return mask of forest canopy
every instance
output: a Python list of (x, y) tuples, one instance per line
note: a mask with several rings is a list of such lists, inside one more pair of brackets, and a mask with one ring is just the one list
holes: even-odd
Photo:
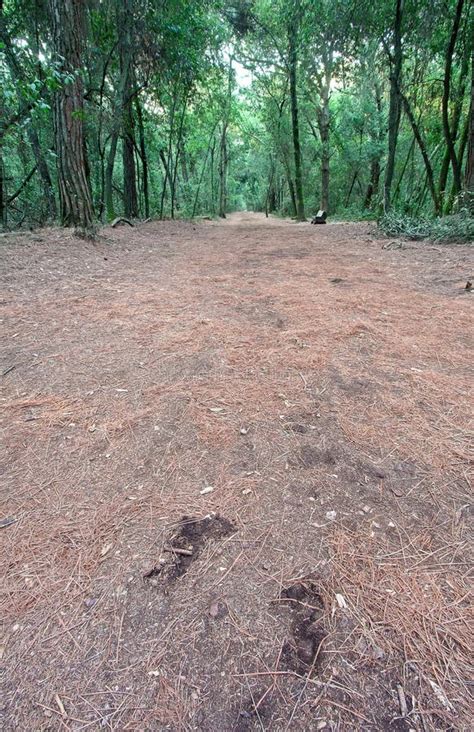
[(471, 0), (294, 0), (75, 0), (0, 0), (0, 223), (5, 230), (54, 222), (88, 231), (121, 215), (127, 218), (221, 216), (232, 210), (265, 211), (304, 220), (321, 208), (343, 218), (407, 217), (417, 221), (454, 214), (472, 222), (474, 182), (474, 20)]

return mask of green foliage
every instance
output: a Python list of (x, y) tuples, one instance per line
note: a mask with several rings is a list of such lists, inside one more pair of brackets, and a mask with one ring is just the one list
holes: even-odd
[(412, 217), (395, 212), (391, 212), (386, 214), (379, 220), (378, 225), (382, 232), (389, 236), (401, 237), (413, 240), (421, 240), (429, 237), (431, 228), (429, 221)]
[(468, 211), (464, 210), (460, 213), (436, 219), (431, 222), (430, 233), (429, 238), (436, 243), (453, 244), (469, 243), (474, 245), (474, 217), (471, 216)]
[(385, 215), (379, 221), (379, 227), (386, 235), (415, 240), (428, 239), (436, 243), (445, 244), (463, 244), (467, 243), (474, 244), (474, 219), (467, 210), (462, 210), (460, 213), (430, 220), (415, 218), (393, 212)]
[[(289, 30), (296, 32), (298, 106), (304, 202), (308, 215), (316, 212), (326, 197), (330, 218), (372, 219), (380, 214), (383, 197), (394, 26), (395, 1), (301, 0), (289, 4), (286, 0), (174, 0), (152, 3), (129, 0), (126, 28), (122, 22), (124, 1), (88, 2), (83, 59), (84, 111), (75, 113), (84, 123), (91, 186), (97, 218), (105, 222), (112, 212), (123, 213), (127, 172), (124, 168), (123, 38), (133, 66), (127, 124), (133, 140), (135, 176), (140, 216), (216, 215), (223, 184), (227, 209), (253, 209), (286, 216), (294, 213), (295, 162), (289, 87)], [(468, 238), (471, 225), (467, 213), (431, 221), (436, 197), (445, 213), (451, 213), (458, 199), (441, 115), (447, 52), (457, 0), (405, 0), (402, 28), (403, 65), (400, 85), (426, 150), (425, 160), (404, 107), (401, 113), (392, 190), (392, 209), (380, 224), (392, 235), (402, 235)], [(47, 0), (5, 0), (0, 18), (0, 133), (3, 180), (3, 225), (40, 224), (48, 219), (48, 206), (32, 140), (35, 134), (57, 198), (53, 118), (54, 94), (74, 81), (73, 75), (63, 73), (53, 53)], [(449, 124), (460, 165), (466, 170), (473, 19), (472, 3), (465, 3), (452, 58), (448, 104)], [(105, 202), (106, 173), (111, 163), (111, 201)], [(432, 169), (434, 197), (427, 183), (426, 156)], [(36, 172), (21, 188), (36, 163)], [(324, 164), (330, 169), (324, 184)]]

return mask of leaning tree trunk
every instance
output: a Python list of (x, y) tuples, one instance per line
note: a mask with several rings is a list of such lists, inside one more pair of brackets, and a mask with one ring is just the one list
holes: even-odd
[(55, 147), (57, 157), (61, 223), (65, 226), (73, 226), (84, 232), (91, 232), (93, 225), (93, 208), (91, 194), (87, 177), (87, 166), (85, 156), (83, 118), (83, 84), (81, 76), (84, 27), (84, 0), (50, 0), (50, 5), (54, 50), (60, 65), (61, 72), (71, 76), (73, 80), (62, 84), (61, 89), (55, 94), (54, 110)]
[[(466, 89), (466, 82), (468, 81), (470, 56), (469, 48), (463, 54), (458, 83), (454, 100), (452, 119), (449, 125), (452, 139), (454, 143), (457, 141), (463, 108)], [(449, 170), (451, 162), (451, 157), (449, 148), (447, 146), (442, 161), (439, 175), (438, 194), (441, 202), (444, 203)], [(462, 169), (462, 161), (456, 152), (459, 169)]]
[(391, 191), (395, 168), (396, 151), (401, 113), (401, 101), (400, 97), (402, 64), (402, 30), (403, 8), (404, 0), (396, 0), (396, 8), (393, 34), (394, 42), (394, 49), (393, 56), (390, 54), (390, 92), (389, 109), (388, 132), (388, 154), (385, 172), (384, 191), (384, 210), (387, 211), (391, 208)]
[(291, 20), (288, 26), (289, 58), (289, 81), (290, 91), (291, 113), (295, 171), (296, 218), (300, 221), (305, 221), (304, 201), (302, 179), (302, 159), (299, 135), (299, 121), (297, 97), (297, 45), (298, 23), (297, 15), (299, 8), (299, 4), (295, 9)]
[(400, 97), (407, 117), (411, 125), (414, 136), (418, 144), (425, 166), (428, 187), (432, 197), (435, 215), (439, 215), (441, 212), (440, 205), (434, 181), (434, 174), (430, 159), (427, 151), (427, 147), (415, 118), (407, 97), (402, 93), (400, 91)]

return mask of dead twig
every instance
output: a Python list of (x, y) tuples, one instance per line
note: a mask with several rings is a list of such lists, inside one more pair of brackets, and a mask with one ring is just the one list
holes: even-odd
[(163, 548), (163, 551), (171, 553), (178, 555), (187, 556), (192, 556), (194, 551), (186, 549), (172, 546), (167, 544), (165, 544)]

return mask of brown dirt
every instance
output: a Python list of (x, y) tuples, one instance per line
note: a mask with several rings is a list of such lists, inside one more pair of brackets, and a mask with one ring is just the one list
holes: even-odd
[(5, 277), (2, 299), (2, 477), (0, 527), (2, 639), (0, 647), (2, 724), (4, 730), (399, 730), (472, 730), (471, 677), (472, 620), (468, 573), (471, 563), (470, 461), (472, 454), (472, 295), (462, 289), (473, 273), (472, 250), (415, 244), (384, 249), (370, 224), (331, 224), (321, 228), (242, 213), (220, 223), (152, 222), (134, 228), (106, 229), (94, 245), (59, 229), (2, 238), (0, 243)]

